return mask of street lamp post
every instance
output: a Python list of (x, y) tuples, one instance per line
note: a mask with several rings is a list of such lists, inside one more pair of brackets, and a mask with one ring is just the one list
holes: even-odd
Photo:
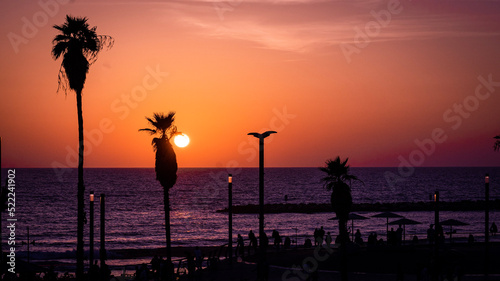
[[(2, 219), (3, 221), (2, 214), (2, 210), (0, 210), (0, 264), (3, 265), (3, 255), (2, 230)], [(2, 194), (4, 191), (2, 187), (1, 181), (1, 177), (2, 159), (2, 139), (0, 136), (0, 200), (3, 199), (3, 194)], [(5, 188), (9, 187), (7, 183)], [(0, 204), (2, 203), (1, 201)]]
[(489, 174), (486, 174), (485, 177), (485, 277), (487, 278), (489, 270)]
[(228, 177), (228, 235), (229, 261), (231, 267), (232, 265), (233, 254), (232, 247), (232, 174), (229, 174)]
[(265, 256), (263, 238), (264, 240), (264, 139), (270, 135), (278, 132), (274, 131), (267, 131), (261, 134), (257, 133), (248, 133), (248, 135), (251, 135), (259, 139), (259, 246), (262, 259)]
[(89, 203), (90, 209), (89, 213), (90, 217), (90, 225), (89, 230), (90, 234), (89, 243), (89, 271), (91, 266), (92, 268), (94, 261), (94, 191), (90, 191), (90, 205)]
[[(439, 191), (436, 190), (434, 194), (435, 215), (435, 223), (434, 244), (434, 260), (436, 267), (438, 263), (439, 253), (439, 234), (440, 230), (439, 219)], [(434, 277), (433, 275), (434, 280), (437, 280), (438, 276), (437, 275), (437, 271), (435, 271)]]
[(100, 199), (100, 251), (99, 251), (101, 269), (104, 273), (105, 263), (106, 258), (107, 260), (105, 245), (105, 194), (101, 192)]

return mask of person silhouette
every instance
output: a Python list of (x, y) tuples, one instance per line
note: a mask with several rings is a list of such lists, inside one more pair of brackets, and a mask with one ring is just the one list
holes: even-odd
[(387, 243), (389, 245), (395, 245), (396, 243), (397, 238), (396, 237), (396, 233), (392, 227), (391, 228), (391, 229), (388, 234)]
[(429, 228), (427, 230), (427, 239), (429, 244), (433, 244), (434, 242), (435, 235), (435, 231), (433, 227), (435, 225), (431, 224), (430, 224)]
[(242, 258), (244, 255), (244, 241), (241, 235), (239, 234), (238, 233), (237, 244), (236, 251), (235, 251), (237, 255), (239, 254)]
[(436, 225), (436, 230), (438, 234), (438, 241), (435, 242), (437, 243), (444, 243), (444, 233), (443, 228), (441, 224), (437, 224), (439, 225)]
[(196, 262), (196, 266), (198, 270), (200, 270), (202, 269), (202, 265), (203, 259), (201, 251), (199, 247), (197, 246), (196, 245), (194, 252)]
[(307, 238), (304, 243), (304, 247), (307, 248), (311, 248), (312, 246), (312, 244), (311, 239)]
[(401, 244), (403, 236), (403, 229), (401, 224), (399, 224), (398, 229), (396, 231), (396, 239), (397, 239), (396, 243), (399, 245)]
[(193, 277), (196, 267), (194, 257), (190, 254), (192, 253), (186, 252), (186, 258), (187, 266), (188, 276), (191, 281)]
[(377, 233), (375, 232), (370, 232), (369, 237), (368, 235), (367, 243), (369, 247), (373, 246), (373, 245), (377, 244)]
[(284, 245), (284, 249), (289, 249), (291, 245), (291, 239), (287, 236), (286, 238), (285, 236)]
[(491, 229), (489, 229), (493, 236), (495, 236), (498, 231), (497, 224), (496, 226), (495, 222), (493, 222), (490, 228)]
[(361, 245), (363, 244), (363, 240), (362, 240), (360, 231), (358, 228), (355, 234), (355, 243)]
[(470, 244), (474, 243), (475, 239), (473, 235), (474, 234), (469, 234), (468, 239), (468, 243)]
[(160, 261), (157, 255), (155, 255), (152, 259), (150, 263), (151, 263), (151, 267), (153, 275), (155, 279), (156, 280), (160, 279), (158, 278), (159, 273)]
[(274, 245), (277, 250), (279, 250), (281, 242), (282, 242), (282, 239), (278, 231), (277, 230), (273, 230), (272, 237), (274, 240)]
[(327, 247), (330, 247), (332, 240), (332, 238), (330, 232), (327, 232), (327, 234), (325, 238), (325, 240)]
[(257, 239), (253, 231), (251, 229), (248, 235), (249, 240), (248, 251), (248, 255), (250, 255), (250, 249), (253, 247), (255, 253), (257, 250)]
[(318, 238), (319, 238), (318, 242), (319, 246), (322, 246), (324, 240), (325, 230), (324, 231), (323, 226), (321, 226), (321, 227), (318, 231)]

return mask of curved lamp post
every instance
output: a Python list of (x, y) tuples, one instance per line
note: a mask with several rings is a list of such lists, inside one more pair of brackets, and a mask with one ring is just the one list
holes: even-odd
[(90, 201), (89, 208), (90, 206), (89, 214), (90, 212), (90, 221), (89, 232), (90, 236), (89, 243), (89, 272), (92, 265), (93, 267), (94, 261), (94, 191), (90, 191), (89, 199)]
[(274, 133), (278, 133), (275, 131), (267, 131), (261, 134), (253, 132), (247, 134), (253, 136), (259, 139), (259, 246), (261, 253), (261, 257), (263, 258), (265, 254), (264, 251), (263, 239), (264, 229), (264, 139)]
[(489, 174), (486, 174), (485, 177), (485, 265), (485, 276), (486, 280), (488, 278), (489, 270)]

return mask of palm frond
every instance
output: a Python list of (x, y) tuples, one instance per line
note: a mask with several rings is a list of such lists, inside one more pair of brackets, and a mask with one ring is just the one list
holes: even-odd
[(157, 149), (157, 141), (161, 140), (168, 141), (177, 133), (177, 127), (173, 123), (175, 119), (175, 112), (170, 112), (167, 114), (156, 112), (158, 113), (154, 113), (152, 118), (148, 117), (145, 117), (151, 127), (149, 128), (140, 129), (139, 131), (143, 131), (148, 132), (152, 135), (157, 134), (161, 137), (153, 139), (153, 146)]
[(147, 117), (145, 117), (147, 121), (148, 119), (149, 124), (156, 128), (157, 128), (157, 124), (156, 121), (151, 118)]
[(58, 43), (53, 46), (51, 54), (52, 54), (53, 58), (57, 60), (60, 56), (66, 53), (69, 47), (69, 43), (66, 41), (59, 41)]
[(347, 163), (349, 158), (346, 158), (343, 162), (338, 155), (334, 160), (330, 159), (325, 162), (325, 166), (318, 169), (326, 174), (325, 178), (324, 176), (321, 180), (325, 189), (329, 190), (333, 189), (335, 185), (349, 181), (349, 185), (353, 181), (361, 181), (355, 176), (350, 174), (350, 167)]
[(498, 136), (492, 137), (498, 141), (495, 141), (494, 145), (493, 147), (494, 151), (500, 151), (500, 135), (496, 135)]
[(149, 128), (144, 128), (142, 129), (137, 130), (140, 131), (144, 131), (148, 132), (152, 135), (157, 133), (157, 131)]
[(63, 65), (61, 64), (58, 74), (58, 87), (56, 92), (59, 92), (59, 88), (60, 90), (62, 88), (64, 91), (66, 95), (69, 88), (69, 81), (67, 77), (66, 73), (63, 68)]

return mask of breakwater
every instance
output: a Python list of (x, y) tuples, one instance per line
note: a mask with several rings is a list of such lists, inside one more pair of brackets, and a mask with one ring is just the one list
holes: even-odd
[[(354, 203), (351, 211), (356, 212), (368, 212), (372, 211), (376, 212), (393, 211), (435, 211), (435, 202), (395, 202), (393, 203)], [(265, 213), (312, 213), (333, 212), (332, 208), (330, 204), (318, 204), (314, 203), (302, 204), (288, 204), (265, 204), (264, 209)], [(438, 206), (440, 211), (477, 211), (485, 209), (485, 201), (480, 200), (476, 201), (466, 200), (452, 202), (440, 201)], [(255, 214), (259, 213), (259, 205), (253, 204), (249, 204), (247, 205), (241, 205), (233, 206), (233, 214)], [(490, 210), (500, 210), (500, 199), (489, 201)], [(218, 210), (216, 212), (228, 212), (227, 208)]]

